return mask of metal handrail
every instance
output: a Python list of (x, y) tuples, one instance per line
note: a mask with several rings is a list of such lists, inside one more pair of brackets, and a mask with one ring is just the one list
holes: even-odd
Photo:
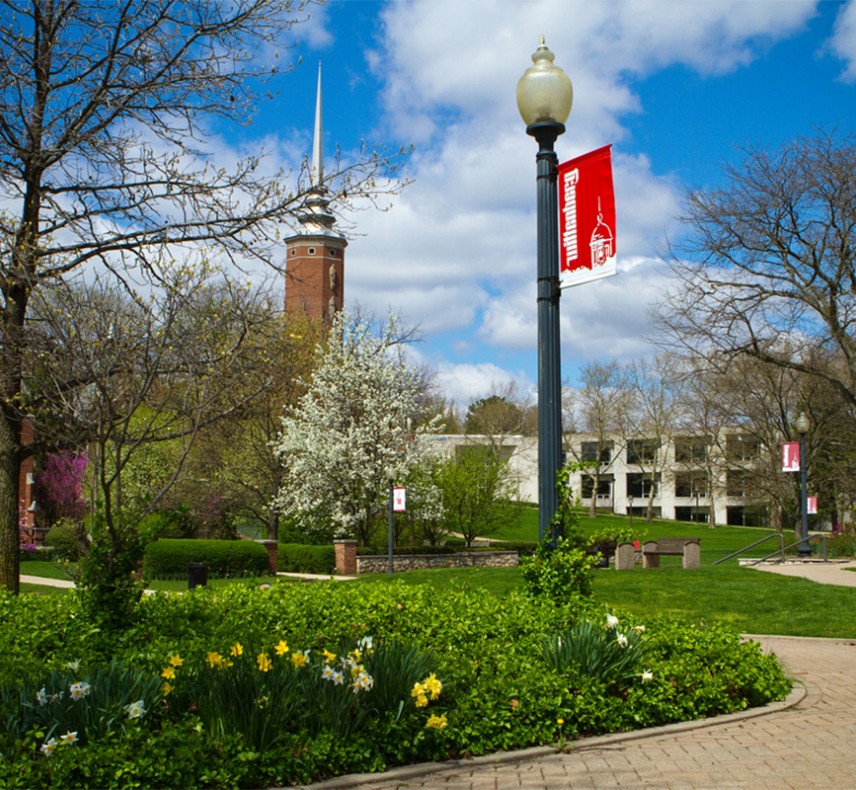
[[(760, 544), (771, 538), (778, 538), (780, 545), (778, 550), (770, 554), (760, 558), (747, 561), (747, 565), (756, 565), (766, 561), (777, 555), (783, 563), (785, 559), (785, 552), (790, 549), (802, 545), (802, 539), (798, 540), (786, 546), (784, 544), (784, 536), (780, 533), (774, 533), (756, 541), (740, 549), (713, 563), (715, 566), (738, 555), (739, 554)], [(827, 534), (820, 534), (822, 546), (822, 562), (828, 562), (827, 541)]]
[(778, 553), (784, 562), (785, 551), (784, 538), (781, 533), (773, 533), (762, 538), (714, 562), (713, 565), (717, 565), (722, 563), (772, 538), (778, 538), (780, 545), (779, 550), (768, 556), (757, 561), (761, 562)]

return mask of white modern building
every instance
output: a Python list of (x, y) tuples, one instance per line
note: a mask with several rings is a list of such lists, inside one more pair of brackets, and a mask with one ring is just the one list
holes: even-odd
[[(671, 434), (661, 442), (643, 437), (626, 440), (616, 435), (601, 441), (594, 435), (575, 433), (564, 436), (565, 458), (590, 464), (587, 469), (574, 473), (570, 479), (571, 488), (584, 507), (589, 507), (594, 495), (596, 508), (620, 514), (646, 515), (650, 499), (655, 517), (688, 521), (709, 522), (712, 508), (715, 524), (765, 525), (767, 517), (766, 508), (754, 501), (750, 484), (752, 468), (761, 457), (758, 441), (736, 431), (728, 431), (715, 441), (691, 434)], [(493, 445), (507, 458), (518, 485), (518, 496), (521, 501), (538, 502), (537, 437), (510, 435), (499, 437), (464, 435), (439, 435), (432, 438), (449, 454), (459, 447), (475, 445)]]

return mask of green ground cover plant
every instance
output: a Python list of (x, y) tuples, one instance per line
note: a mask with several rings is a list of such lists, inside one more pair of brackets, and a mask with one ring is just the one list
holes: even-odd
[[(517, 590), (495, 593), (476, 586), (443, 589), (393, 578), (371, 583), (274, 584), (269, 590), (247, 585), (201, 588), (181, 595), (159, 594), (141, 599), (131, 627), (95, 640), (75, 591), (62, 596), (0, 596), (0, 685), (3, 689), (1, 718), (16, 725), (0, 728), (0, 784), (10, 787), (247, 787), (306, 782), (351, 771), (376, 771), (400, 763), (486, 753), (734, 710), (784, 695), (790, 686), (775, 661), (719, 625), (693, 625), (653, 616), (644, 618), (574, 596), (570, 604)], [(550, 638), (582, 624), (610, 644), (631, 633), (645, 642), (644, 657), (620, 679), (573, 666), (551, 664), (544, 651)], [(95, 705), (103, 677), (122, 688), (112, 667), (128, 668), (127, 697), (111, 696), (112, 726), (88, 731), (87, 719), (23, 719), (24, 713), (44, 714), (39, 697), (66, 691), (65, 704)], [(88, 682), (89, 694), (69, 700), (71, 683)], [(51, 674), (66, 672), (69, 662), (79, 662), (73, 678)]]

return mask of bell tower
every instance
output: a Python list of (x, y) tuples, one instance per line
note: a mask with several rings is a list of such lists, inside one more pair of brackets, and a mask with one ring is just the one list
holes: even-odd
[(324, 181), (322, 126), (322, 105), (321, 68), (319, 64), (310, 187), (298, 214), (301, 229), (299, 233), (286, 239), (285, 309), (287, 313), (301, 313), (311, 319), (320, 321), (329, 327), (335, 314), (342, 310), (344, 301), (344, 254), (348, 241), (335, 228), (335, 217), (330, 213), (326, 187)]

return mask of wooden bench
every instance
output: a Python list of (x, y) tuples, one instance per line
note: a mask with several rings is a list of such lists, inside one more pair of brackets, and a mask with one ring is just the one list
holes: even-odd
[(682, 556), (683, 569), (695, 569), (700, 567), (700, 540), (696, 538), (662, 538), (656, 541), (646, 541), (643, 545), (642, 552), (643, 568), (656, 568), (660, 566), (659, 557), (664, 556)]

